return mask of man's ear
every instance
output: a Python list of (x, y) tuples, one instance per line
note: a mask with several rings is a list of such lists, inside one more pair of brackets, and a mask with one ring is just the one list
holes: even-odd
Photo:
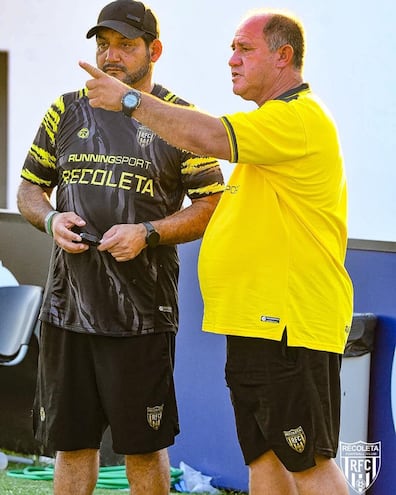
[(158, 60), (162, 53), (162, 44), (160, 40), (158, 39), (156, 39), (151, 43), (150, 48), (150, 57), (152, 62), (156, 62)]
[(286, 44), (282, 46), (277, 50), (278, 54), (277, 67), (282, 68), (287, 66), (288, 65), (292, 64), (293, 57), (294, 55), (294, 51), (292, 46), (288, 44)]

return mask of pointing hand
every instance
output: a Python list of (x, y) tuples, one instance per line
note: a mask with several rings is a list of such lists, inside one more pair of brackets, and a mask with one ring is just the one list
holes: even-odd
[(130, 89), (128, 85), (111, 76), (108, 75), (98, 68), (93, 66), (86, 62), (80, 61), (79, 64), (93, 79), (87, 80), (86, 85), (88, 91), (87, 95), (91, 106), (113, 111), (121, 111), (122, 107), (121, 102), (123, 95)]

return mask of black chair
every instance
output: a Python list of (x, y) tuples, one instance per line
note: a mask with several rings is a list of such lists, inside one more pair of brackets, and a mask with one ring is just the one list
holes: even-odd
[(43, 288), (35, 285), (19, 285), (17, 286), (10, 286), (0, 287), (0, 366), (14, 366), (20, 364), (25, 357), (28, 350), (30, 340), (37, 326), (39, 310), (42, 302), (43, 292)]

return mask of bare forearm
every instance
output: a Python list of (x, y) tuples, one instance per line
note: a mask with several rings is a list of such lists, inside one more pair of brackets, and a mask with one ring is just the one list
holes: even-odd
[(217, 204), (222, 194), (219, 193), (195, 201), (189, 206), (179, 211), (172, 215), (161, 220), (151, 222), (156, 229), (160, 233), (161, 239), (161, 244), (177, 244), (189, 242), (201, 238)]
[(220, 159), (230, 159), (230, 154), (228, 142), (225, 129), (221, 121), (217, 118), (192, 108), (178, 106), (166, 103), (151, 95), (142, 92), (142, 103), (134, 112), (133, 116), (155, 132), (172, 145), (191, 151), (198, 155), (202, 155), (213, 156)]
[(51, 189), (44, 189), (27, 181), (22, 180), (17, 193), (17, 205), (20, 212), (25, 219), (41, 231), (45, 231), (44, 221), (45, 217), (49, 211), (53, 210), (53, 207), (50, 201)]

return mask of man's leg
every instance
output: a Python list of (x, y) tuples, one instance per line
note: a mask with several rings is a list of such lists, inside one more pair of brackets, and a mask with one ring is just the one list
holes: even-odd
[(333, 459), (329, 459), (321, 456), (316, 457), (316, 466), (301, 472), (289, 472), (283, 465), (271, 450), (261, 456), (250, 464), (249, 468), (250, 472), (250, 495), (348, 495), (349, 491), (346, 481), (341, 471)]
[(131, 494), (136, 495), (169, 495), (170, 487), (170, 466), (167, 449), (163, 449), (154, 453), (135, 455), (125, 455), (127, 477), (131, 488)]
[(283, 465), (273, 451), (268, 451), (252, 462), (249, 466), (249, 491), (250, 495), (298, 495), (299, 493), (292, 475)]
[(326, 458), (322, 456), (318, 456), (315, 458), (316, 466), (302, 472), (296, 473), (292, 473), (297, 485), (299, 495), (348, 495), (349, 491), (345, 478), (333, 459)]
[(73, 451), (59, 451), (56, 456), (54, 476), (54, 495), (91, 495), (96, 485), (99, 467), (99, 451), (94, 449), (85, 449)]

